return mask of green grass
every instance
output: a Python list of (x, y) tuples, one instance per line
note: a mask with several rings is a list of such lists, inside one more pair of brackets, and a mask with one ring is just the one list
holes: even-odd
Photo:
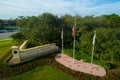
[(58, 70), (54, 67), (46, 65), (42, 67), (38, 67), (30, 71), (24, 73), (15, 77), (14, 77), (9, 80), (13, 79), (11, 80), (76, 80), (76, 79), (66, 74), (65, 73)]
[(10, 39), (11, 40), (6, 40), (0, 41), (0, 59), (9, 49), (10, 51), (10, 49), (12, 46), (17, 44), (18, 43), (14, 41)]
[(66, 54), (71, 57), (73, 57), (73, 50), (71, 49), (64, 49), (64, 54)]
[(1, 41), (12, 40), (12, 38), (2, 38), (4, 39), (0, 39), (0, 43)]

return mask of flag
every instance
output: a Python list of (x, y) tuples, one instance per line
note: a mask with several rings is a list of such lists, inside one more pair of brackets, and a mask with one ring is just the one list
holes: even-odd
[(96, 32), (95, 30), (94, 32), (93, 43), (94, 44), (95, 44)]
[(63, 39), (63, 29), (62, 27), (61, 35), (61, 39)]
[(93, 58), (94, 48), (96, 35), (96, 31), (94, 31), (94, 35), (92, 44), (93, 44), (92, 54), (91, 59), (91, 70), (92, 68)]
[(75, 35), (75, 27), (73, 25), (72, 32), (72, 36), (74, 39)]
[(74, 38), (73, 47), (73, 64), (75, 60), (74, 61), (75, 57), (75, 37), (76, 25), (76, 18), (75, 20), (75, 24), (72, 28), (72, 37)]

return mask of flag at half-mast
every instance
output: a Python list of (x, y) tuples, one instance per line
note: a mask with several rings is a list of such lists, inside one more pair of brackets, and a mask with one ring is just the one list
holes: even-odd
[(62, 27), (61, 38), (62, 40), (63, 38), (63, 29)]

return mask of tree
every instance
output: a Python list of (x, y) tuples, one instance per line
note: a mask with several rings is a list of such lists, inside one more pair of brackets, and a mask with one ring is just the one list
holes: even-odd
[(74, 16), (69, 15), (67, 14), (58, 18), (58, 16), (56, 16), (50, 13), (43, 13), (42, 15), (36, 16), (30, 16), (24, 17), (22, 16), (16, 19), (17, 23), (17, 25), (23, 28), (22, 32), (21, 32), (25, 37), (25, 39), (28, 39), (30, 43), (34, 43), (32, 44), (37, 45), (55, 42), (59, 47), (61, 44), (61, 38), (60, 40), (61, 33), (61, 29), (63, 26), (64, 30), (64, 47), (67, 48), (72, 48), (73, 44), (71, 33), (72, 28), (74, 25), (75, 18), (77, 22), (76, 33), (76, 56), (78, 56), (77, 59), (79, 59), (83, 57), (84, 56), (88, 58), (90, 58), (91, 54), (92, 43), (93, 35), (93, 31), (96, 30), (97, 32), (95, 48), (95, 52), (94, 57), (96, 60), (104, 61), (108, 61), (112, 62), (115, 61), (120, 60), (120, 56), (119, 58), (120, 52), (120, 48), (119, 50), (120, 44), (120, 21), (120, 16), (113, 14), (109, 15), (97, 16), (98, 17), (92, 16), (88, 16), (82, 17), (78, 15)]
[(17, 41), (20, 42), (25, 40), (25, 36), (24, 35), (20, 33), (16, 33), (16, 34), (11, 35), (12, 38)]
[(4, 21), (0, 20), (0, 30), (3, 29), (3, 22)]

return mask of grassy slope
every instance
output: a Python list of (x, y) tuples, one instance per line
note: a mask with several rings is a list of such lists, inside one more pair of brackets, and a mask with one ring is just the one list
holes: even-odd
[[(56, 70), (54, 67), (50, 66), (44, 66), (42, 67), (38, 67), (32, 70), (22, 74), (10, 79), (11, 80), (11, 79), (14, 80), (76, 80), (72, 77), (71, 77), (63, 72)], [(17, 43), (12, 40), (2, 40), (4, 41), (0, 41), (0, 56), (1, 58), (4, 54), (5, 53), (14, 45)], [(8, 78), (7, 80), (9, 80)]]
[(0, 59), (12, 46), (16, 44), (17, 43), (12, 40), (6, 40), (4, 41), (0, 41)]
[(17, 76), (11, 79), (14, 80), (76, 80), (74, 78), (68, 75), (63, 72), (56, 70), (54, 67), (46, 65), (47, 66), (39, 67), (38, 67), (32, 70)]

